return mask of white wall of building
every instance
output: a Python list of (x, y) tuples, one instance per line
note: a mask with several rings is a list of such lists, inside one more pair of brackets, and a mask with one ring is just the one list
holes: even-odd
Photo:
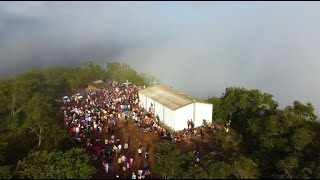
[(164, 118), (164, 114), (165, 110), (164, 112), (164, 106), (161, 104), (157, 102), (155, 102), (155, 108), (154, 106), (155, 110), (154, 108), (155, 112), (155, 117), (158, 113), (159, 119), (160, 117), (160, 122), (164, 123), (163, 122)]
[(154, 103), (154, 101), (148, 97), (144, 96), (143, 94), (139, 93), (139, 106), (142, 107), (142, 104), (144, 108), (147, 112), (149, 109), (150, 106), (151, 108), (151, 102)]
[(144, 108), (146, 103), (146, 98), (143, 94), (139, 94), (139, 106), (142, 107), (142, 104)]
[(182, 107), (175, 110), (175, 121), (176, 121), (174, 130), (176, 131), (180, 130), (184, 130), (182, 129), (187, 128), (187, 123), (188, 119), (193, 119), (193, 103)]
[[(139, 101), (140, 108), (143, 103), (145, 110), (149, 111), (148, 110), (151, 105), (152, 102), (155, 114), (155, 115), (159, 114), (160, 122), (164, 123), (167, 126), (171, 128), (175, 131), (182, 130), (187, 127), (187, 121), (188, 119), (192, 119), (195, 124), (195, 128), (196, 127), (202, 126), (203, 119), (207, 120), (207, 122), (211, 122), (212, 120), (212, 112), (213, 106), (212, 104), (200, 103), (196, 102), (194, 107), (194, 103), (184, 106), (175, 110), (172, 110), (155, 101), (154, 100), (139, 93), (139, 97), (140, 103)], [(193, 112), (195, 108), (195, 120)]]
[(146, 111), (149, 111), (149, 107), (151, 107), (151, 102), (154, 106), (155, 102), (153, 99), (152, 99), (148, 97), (146, 97), (146, 104), (145, 108), (146, 106)]
[(170, 109), (166, 107), (164, 107), (164, 124), (174, 130), (175, 130), (175, 116), (176, 118), (175, 114), (175, 111), (173, 111)]
[(196, 112), (195, 110), (196, 114), (195, 113), (196, 118), (195, 127), (203, 126), (202, 125), (203, 119), (207, 120), (207, 122), (211, 122), (212, 120), (212, 115), (213, 105), (211, 104), (201, 103), (197, 103), (197, 101), (195, 106)]

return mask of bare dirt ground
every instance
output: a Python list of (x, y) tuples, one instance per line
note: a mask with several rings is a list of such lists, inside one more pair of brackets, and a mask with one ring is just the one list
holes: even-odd
[[(147, 161), (150, 165), (150, 170), (151, 174), (150, 178), (159, 178), (159, 176), (155, 175), (152, 170), (152, 165), (154, 161), (154, 148), (157, 142), (159, 142), (162, 140), (158, 134), (150, 132), (146, 133), (142, 132), (142, 130), (138, 128), (137, 124), (133, 122), (129, 118), (128, 126), (124, 132), (123, 126), (124, 120), (122, 119), (115, 125), (115, 137), (120, 139), (122, 144), (128, 141), (129, 147), (129, 151), (126, 153), (124, 153), (127, 158), (133, 157), (134, 161), (134, 165), (128, 170), (124, 173), (122, 169), (118, 169), (117, 163), (117, 159), (113, 158), (112, 168), (110, 173), (106, 174), (105, 170), (102, 164), (102, 159), (100, 158), (96, 161), (97, 173), (92, 178), (97, 179), (115, 178), (117, 173), (121, 179), (126, 178), (128, 174), (132, 174), (132, 172), (138, 173), (137, 172), (138, 169), (143, 169), (143, 166), (146, 160), (144, 156), (145, 151), (147, 146), (149, 146), (149, 160)], [(105, 132), (107, 126), (105, 126), (102, 134), (95, 132), (92, 137), (98, 137), (102, 140), (101, 143), (104, 143), (104, 140), (107, 136)], [(137, 152), (140, 140), (142, 141), (143, 151), (143, 157), (139, 157)], [(108, 135), (109, 140), (111, 135)]]
[[(145, 161), (144, 155), (147, 146), (149, 146), (149, 158), (148, 162), (150, 165), (151, 179), (158, 179), (161, 177), (153, 173), (154, 149), (157, 143), (163, 141), (159, 134), (154, 132), (144, 132), (138, 128), (137, 124), (130, 119), (127, 127), (124, 132), (123, 127), (124, 120), (122, 119), (115, 125), (115, 137), (120, 139), (122, 144), (127, 141), (129, 145), (129, 151), (124, 155), (128, 158), (134, 157), (134, 166), (125, 172), (122, 171), (122, 169), (118, 169), (117, 163), (117, 159), (113, 158), (112, 168), (110, 173), (106, 174), (105, 170), (102, 164), (102, 158), (98, 158), (95, 163), (97, 169), (97, 173), (92, 177), (95, 179), (114, 179), (117, 173), (121, 179), (125, 179), (129, 174), (131, 175), (134, 171), (136, 174), (138, 169), (143, 169), (143, 165)], [(201, 140), (200, 134), (194, 139), (186, 139), (176, 145), (184, 152), (193, 151), (193, 150), (205, 152), (210, 152), (214, 150), (212, 143), (213, 137), (212, 135), (206, 134), (204, 140)], [(102, 134), (94, 131), (93, 138), (99, 137), (101, 139), (101, 143), (104, 143), (104, 140), (107, 136), (105, 132), (107, 126), (105, 126)], [(143, 149), (143, 157), (139, 157), (137, 151), (140, 141), (142, 141)], [(146, 126), (146, 124), (143, 124), (142, 127)], [(111, 135), (108, 135), (109, 140)]]

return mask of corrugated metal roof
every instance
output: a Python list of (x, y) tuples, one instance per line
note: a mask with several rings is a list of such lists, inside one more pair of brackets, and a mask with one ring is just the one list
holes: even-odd
[(98, 80), (93, 82), (95, 84), (103, 83), (105, 82), (101, 80)]
[(196, 98), (193, 97), (184, 93), (177, 91), (170, 87), (168, 86), (156, 85), (143, 89), (139, 90), (139, 93), (143, 94), (145, 96), (150, 98), (168, 108), (172, 110), (174, 110), (184, 106), (190, 104), (195, 100), (196, 102), (210, 104), (200, 99)]
[(104, 87), (108, 84), (106, 83), (105, 82), (101, 80), (96, 80), (98, 81), (94, 81), (93, 84), (90, 85), (93, 86), (99, 89), (106, 88)]

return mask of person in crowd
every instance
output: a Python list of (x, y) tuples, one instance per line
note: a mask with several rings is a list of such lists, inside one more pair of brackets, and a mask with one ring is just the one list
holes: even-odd
[(128, 149), (129, 147), (127, 141), (124, 145), (124, 150), (127, 154), (128, 153)]
[(120, 156), (117, 161), (118, 163), (119, 168), (123, 167), (122, 166), (122, 158)]
[(149, 169), (144, 171), (144, 176), (143, 174), (142, 179), (147, 178), (145, 179), (149, 179), (150, 174), (151, 174)]
[(132, 174), (132, 179), (136, 179), (136, 176), (134, 172)]
[(143, 174), (143, 170), (141, 169), (140, 168), (137, 172), (137, 175), (140, 176)]
[(130, 163), (130, 167), (132, 167), (134, 162), (134, 160), (131, 156), (129, 163)]
[(142, 147), (139, 147), (138, 149), (138, 153), (139, 157), (142, 157)]
[(149, 166), (150, 167), (148, 162), (146, 160), (144, 164), (144, 169), (147, 170), (149, 170)]
[(121, 153), (122, 146), (119, 142), (118, 148), (118, 152)]
[(200, 162), (200, 153), (198, 152), (196, 152), (195, 157), (196, 161), (199, 162)]
[(123, 124), (123, 128), (124, 132), (125, 132), (127, 125), (125, 121)]
[(145, 153), (145, 159), (148, 160), (149, 158), (149, 150), (146, 150)]

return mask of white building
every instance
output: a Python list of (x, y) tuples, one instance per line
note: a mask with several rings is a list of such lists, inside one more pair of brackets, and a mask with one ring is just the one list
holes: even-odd
[(196, 128), (202, 125), (204, 119), (208, 122), (212, 122), (212, 115), (213, 105), (197, 98), (188, 95), (177, 91), (167, 86), (156, 85), (143, 89), (139, 90), (139, 106), (143, 107), (148, 111), (150, 107), (156, 116), (158, 115), (161, 123), (163, 123), (174, 131), (182, 130), (187, 127), (187, 121), (191, 119), (194, 123)]

